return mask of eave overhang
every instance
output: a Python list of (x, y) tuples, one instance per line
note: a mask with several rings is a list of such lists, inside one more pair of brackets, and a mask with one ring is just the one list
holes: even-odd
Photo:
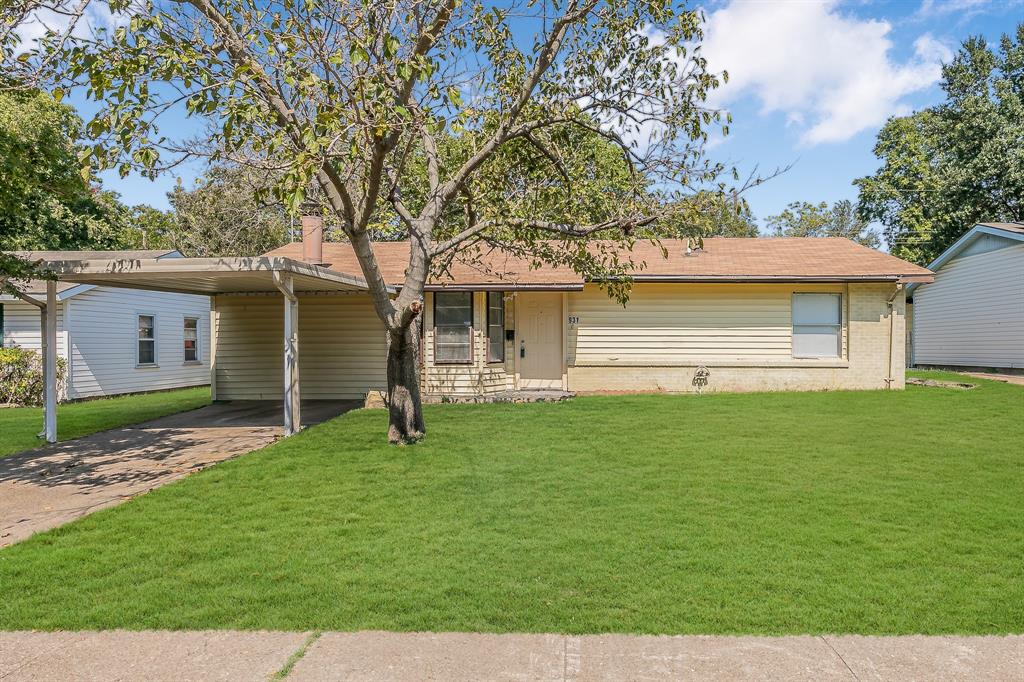
[[(210, 295), (240, 293), (276, 293), (275, 276), (287, 275), (292, 278), (296, 292), (353, 292), (366, 291), (368, 287), (362, 278), (289, 258), (260, 256), (256, 257), (138, 259), (107, 260), (103, 259), (46, 261), (43, 265), (57, 276), (58, 280), (85, 284), (191, 294)], [(394, 293), (394, 288), (389, 286), (389, 293)]]

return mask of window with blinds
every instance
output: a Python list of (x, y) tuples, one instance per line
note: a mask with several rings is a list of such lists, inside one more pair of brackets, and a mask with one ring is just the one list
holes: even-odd
[(436, 363), (463, 364), (472, 362), (472, 333), (473, 325), (472, 292), (437, 292), (434, 296), (434, 358)]
[(841, 294), (809, 293), (799, 293), (792, 296), (792, 354), (794, 358), (836, 358), (841, 356), (842, 309), (841, 305), (842, 299)]

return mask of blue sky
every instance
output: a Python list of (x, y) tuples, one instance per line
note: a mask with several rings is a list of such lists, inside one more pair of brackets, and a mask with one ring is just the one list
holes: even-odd
[[(789, 172), (746, 194), (760, 222), (792, 201), (833, 201), (857, 196), (851, 181), (874, 171), (878, 164), (872, 152), (875, 135), (888, 116), (905, 113), (941, 101), (938, 67), (968, 35), (983, 35), (992, 42), (1024, 19), (1024, 0), (714, 0), (704, 6), (708, 18), (704, 48), (711, 70), (729, 70), (731, 83), (716, 95), (715, 104), (731, 110), (734, 120), (729, 137), (716, 142), (710, 154), (749, 173), (757, 165), (764, 173), (778, 166), (794, 165)], [(103, 174), (104, 187), (118, 191), (127, 203), (167, 208), (166, 194), (180, 177), (188, 187), (201, 167), (193, 165), (153, 181), (133, 176), (123, 179), (110, 172)], [(165, 122), (169, 133), (195, 129), (189, 121)]]

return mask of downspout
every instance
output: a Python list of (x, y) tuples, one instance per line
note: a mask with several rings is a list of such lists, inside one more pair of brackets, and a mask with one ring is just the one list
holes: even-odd
[(895, 379), (893, 375), (894, 334), (895, 312), (895, 306), (894, 302), (899, 293), (903, 290), (904, 286), (903, 282), (898, 282), (893, 293), (887, 300), (888, 314), (890, 321), (888, 345), (888, 375), (884, 380), (888, 390), (892, 390), (892, 383)]

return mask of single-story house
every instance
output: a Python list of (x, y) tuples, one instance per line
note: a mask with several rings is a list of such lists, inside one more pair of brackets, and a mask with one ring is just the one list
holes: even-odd
[[(426, 295), (422, 353), (424, 393), (428, 396), (470, 396), (533, 388), (588, 392), (613, 391), (726, 391), (902, 388), (903, 384), (904, 283), (931, 279), (930, 271), (844, 239), (792, 238), (740, 239), (712, 238), (696, 251), (684, 240), (663, 240), (662, 247), (639, 241), (629, 258), (640, 265), (626, 307), (614, 301), (595, 283), (585, 282), (569, 268), (543, 267), (533, 270), (527, 261), (496, 251), (484, 256), (480, 266), (455, 262), (446, 277), (430, 281)], [(320, 296), (300, 297), (299, 337), (303, 397), (312, 398), (362, 397), (368, 390), (385, 388), (385, 346), (383, 329), (366, 295)], [(280, 304), (269, 297), (218, 295), (213, 305), (217, 331), (214, 388), (217, 398), (271, 398), (280, 395), (279, 352)], [(377, 243), (375, 249), (387, 283), (400, 288), (408, 258), (407, 242)], [(324, 243), (320, 261), (341, 272), (361, 272), (350, 247), (343, 243)], [(302, 244), (293, 243), (266, 255), (301, 260)]]
[[(78, 399), (210, 384), (210, 302), (207, 296), (64, 282), (56, 282), (57, 356), (66, 362), (66, 380), (61, 398)], [(8, 294), (0, 296), (0, 341), (3, 347), (17, 346), (42, 351), (40, 308)], [(174, 250), (103, 251), (55, 251), (17, 252), (30, 260), (59, 261), (82, 261), (99, 257), (126, 262), (182, 258), (182, 254)], [(30, 281), (19, 286), (22, 292), (39, 301), (45, 301), (46, 282)]]
[[(428, 398), (479, 397), (515, 390), (558, 389), (575, 392), (820, 390), (904, 388), (905, 285), (932, 280), (931, 271), (842, 238), (710, 238), (697, 250), (686, 240), (663, 240), (659, 246), (642, 240), (623, 256), (636, 265), (629, 302), (624, 306), (610, 299), (600, 287), (564, 267), (532, 267), (529, 261), (494, 249), (479, 262), (454, 262), (446, 274), (427, 285), (422, 342), (423, 390)], [(122, 261), (109, 257), (50, 263), (62, 281), (208, 295), (211, 299), (210, 329), (211, 385), (215, 400), (280, 400), (283, 395), (286, 433), (297, 431), (301, 399), (356, 399), (386, 387), (386, 337), (349, 244), (294, 243), (255, 258), (181, 259)], [(390, 291), (401, 288), (410, 248), (406, 242), (379, 242), (373, 246)]]
[(1024, 368), (1024, 223), (982, 223), (974, 226), (928, 266), (936, 274), (933, 283), (916, 283), (908, 286), (908, 296), (912, 301), (913, 327), (911, 339), (913, 365), (973, 368)]

